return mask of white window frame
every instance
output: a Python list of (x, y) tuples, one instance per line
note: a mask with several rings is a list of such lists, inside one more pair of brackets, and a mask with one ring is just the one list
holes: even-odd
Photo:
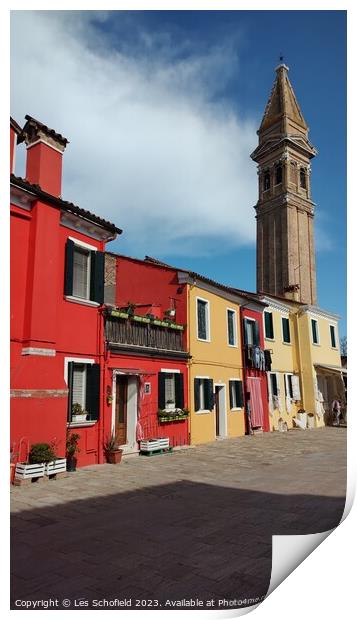
[(82, 297), (71, 295), (66, 295), (65, 298), (68, 301), (94, 307), (99, 307), (100, 303), (90, 300), (90, 285), (91, 263), (91, 257), (90, 252), (93, 251), (97, 252), (98, 248), (79, 239), (71, 236), (67, 238), (72, 241), (74, 245), (85, 250), (89, 252), (88, 262), (87, 277), (87, 297)]
[[(242, 378), (238, 378), (237, 377), (233, 378), (229, 378), (229, 382), (233, 381), (236, 382), (241, 382), (242, 384), (242, 392), (243, 390), (243, 382)], [(244, 408), (240, 407), (233, 407), (229, 409), (231, 410), (229, 411), (240, 411)], [(228, 384), (228, 388), (230, 388), (229, 383)]]
[[(337, 336), (337, 325), (333, 323), (329, 323), (329, 329), (330, 347), (334, 350), (339, 350), (339, 348), (337, 345), (338, 341)], [(332, 344), (331, 333), (331, 327), (335, 328), (334, 329), (335, 341), (335, 348)]]
[[(68, 386), (68, 364), (71, 362), (78, 364), (92, 365), (96, 363), (94, 359), (92, 358), (67, 357), (66, 357), (64, 359), (64, 379), (67, 386)], [(85, 427), (94, 426), (99, 420), (87, 420), (84, 422), (78, 422), (78, 423), (70, 421), (68, 424), (69, 427), (74, 427), (87, 426)]]
[[(197, 414), (204, 414), (211, 413), (211, 410), (207, 409), (200, 409), (194, 412)], [(208, 380), (212, 378), (208, 376), (195, 376), (194, 378), (194, 382), (197, 378), (199, 380)], [(201, 404), (201, 392), (200, 394), (200, 406)], [(204, 392), (203, 394), (203, 399), (204, 397)], [(193, 384), (193, 389), (194, 387), (194, 383)]]
[[(318, 319), (311, 317), (310, 320), (311, 338), (311, 342), (313, 346), (320, 346), (320, 331), (319, 326)], [(311, 322), (315, 321), (316, 325), (317, 341), (318, 342), (314, 342), (313, 335), (313, 329), (312, 327), (313, 323)]]
[[(257, 319), (250, 317), (244, 317), (244, 318), (246, 321), (247, 329), (248, 327), (248, 323), (256, 323), (257, 321)], [(249, 346), (254, 346), (253, 342), (251, 343), (246, 342), (245, 344)], [(254, 336), (254, 327), (253, 329), (252, 336)], [(248, 334), (248, 329), (247, 331), (247, 336)], [(254, 342), (254, 337), (252, 339)]]
[[(226, 310), (227, 332), (227, 343), (229, 347), (233, 347), (236, 348), (238, 347), (237, 326), (237, 313), (235, 309), (227, 307)], [(229, 339), (229, 313), (232, 312), (233, 314), (233, 328), (234, 344), (230, 344)]]
[[(197, 339), (201, 342), (210, 342), (211, 340), (210, 319), (210, 301), (204, 298), (197, 296), (196, 297), (196, 333)], [(202, 338), (199, 337), (198, 322), (198, 301), (200, 301), (205, 302), (206, 306), (205, 305), (206, 311), (205, 313), (206, 317), (206, 325), (207, 337), (206, 339)]]
[[(286, 315), (281, 314), (281, 331), (282, 343), (286, 345), (291, 345), (292, 343), (291, 335), (291, 331), (290, 318), (288, 314)], [(288, 342), (284, 340), (283, 320), (283, 319), (287, 319), (289, 322), (289, 329), (290, 341)]]
[[(274, 316), (273, 311), (269, 310), (265, 310), (263, 314), (264, 314), (263, 326), (264, 330), (264, 338), (272, 342), (275, 341), (275, 337), (274, 320)], [(269, 337), (266, 335), (265, 320), (265, 314), (271, 314), (272, 316), (273, 335), (273, 338)]]
[[(279, 379), (278, 381), (279, 375), (280, 374), (274, 371), (270, 371), (266, 374), (268, 374), (269, 382), (269, 393), (270, 393), (272, 397), (278, 397), (279, 395)], [(272, 389), (272, 385), (271, 378), (272, 375), (274, 375), (276, 380), (276, 386), (277, 394), (274, 394)]]

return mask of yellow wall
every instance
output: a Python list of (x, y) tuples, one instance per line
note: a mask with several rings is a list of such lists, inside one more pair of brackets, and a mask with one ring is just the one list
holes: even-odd
[[(198, 444), (216, 440), (216, 429), (215, 410), (205, 413), (196, 413), (194, 399), (194, 377), (206, 377), (212, 379), (214, 383), (225, 385), (226, 405), (227, 437), (243, 436), (245, 432), (244, 409), (231, 411), (229, 399), (229, 379), (236, 379), (243, 380), (240, 323), (240, 308), (238, 302), (233, 302), (222, 295), (207, 290), (191, 284), (189, 292), (189, 347), (191, 358), (189, 366), (190, 398), (190, 422), (191, 444)], [(197, 327), (196, 304), (197, 296), (209, 302), (210, 308), (210, 342), (203, 342), (197, 339)], [(228, 308), (236, 311), (237, 346), (228, 346), (227, 310)]]

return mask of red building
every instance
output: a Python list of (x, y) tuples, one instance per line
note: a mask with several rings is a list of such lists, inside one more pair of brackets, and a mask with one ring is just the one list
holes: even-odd
[[(261, 429), (268, 432), (270, 430), (269, 423), (268, 396), (267, 379), (266, 370), (271, 370), (268, 368), (269, 352), (264, 351), (263, 311), (265, 306), (257, 300), (241, 306), (241, 340), (243, 348), (242, 354), (244, 366), (244, 382), (246, 411), (249, 417), (246, 421), (247, 432)], [(253, 298), (255, 294), (250, 294)]]
[[(28, 445), (38, 442), (56, 442), (58, 456), (64, 456), (67, 425), (80, 435), (79, 465), (103, 462), (103, 438), (104, 434), (102, 384), (104, 377), (104, 345), (102, 312), (104, 296), (104, 251), (106, 243), (122, 232), (113, 224), (61, 198), (62, 158), (68, 140), (30, 116), (26, 116), (26, 124), (22, 130), (13, 119), (10, 124), (11, 178), (11, 324), (11, 448), (18, 453), (18, 460), (25, 460)], [(27, 151), (25, 179), (13, 175), (16, 144), (25, 141)], [(73, 404), (86, 413), (74, 417)]]
[(105, 294), (106, 308), (105, 318), (106, 374), (105, 380), (107, 416), (107, 433), (112, 428), (118, 435), (125, 453), (138, 451), (138, 440), (167, 436), (172, 447), (189, 443), (188, 415), (186, 411), (188, 399), (187, 368), (188, 359), (186, 334), (187, 308), (186, 287), (179, 284), (176, 270), (150, 264), (138, 259), (107, 253)]

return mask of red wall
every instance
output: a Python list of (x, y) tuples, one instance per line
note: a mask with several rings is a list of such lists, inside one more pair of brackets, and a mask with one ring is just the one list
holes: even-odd
[[(170, 446), (185, 445), (189, 444), (189, 435), (188, 420), (184, 420), (159, 424), (157, 415), (158, 407), (158, 373), (163, 369), (175, 369), (183, 373), (184, 379), (184, 397), (185, 407), (187, 407), (188, 397), (187, 363), (182, 361), (160, 358), (159, 354), (155, 359), (138, 356), (117, 355), (110, 353), (108, 359), (105, 384), (111, 389), (113, 376), (112, 372), (114, 368), (140, 370), (143, 380), (151, 384), (151, 394), (143, 394), (140, 408), (140, 421), (143, 432), (143, 438), (158, 437), (169, 437), (170, 441)], [(105, 411), (105, 428), (103, 429), (104, 435), (110, 433), (112, 418), (112, 406), (105, 403), (104, 407)]]
[[(263, 405), (263, 430), (267, 432), (270, 430), (269, 423), (268, 395), (267, 386), (267, 377), (266, 372), (252, 368), (247, 367), (246, 362), (245, 353), (243, 349), (242, 353), (243, 357), (245, 380), (245, 393), (248, 391), (246, 381), (247, 377), (258, 377), (260, 380), (262, 401)], [(244, 318), (249, 318), (254, 319), (258, 322), (259, 328), (259, 347), (264, 350), (263, 314), (264, 313), (247, 308), (242, 307), (241, 312), (241, 318), (243, 323)], [(241, 342), (244, 343), (243, 328), (242, 326), (241, 338)]]

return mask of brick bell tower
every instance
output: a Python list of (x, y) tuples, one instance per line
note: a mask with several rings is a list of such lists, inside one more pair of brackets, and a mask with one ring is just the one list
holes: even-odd
[(257, 234), (257, 292), (281, 296), (308, 304), (316, 304), (316, 282), (314, 232), (314, 204), (311, 199), (310, 184), (310, 160), (318, 153), (308, 140), (308, 128), (301, 112), (288, 76), (288, 67), (281, 63), (276, 70), (276, 78), (258, 132), (259, 144), (250, 157), (258, 164), (259, 196), (256, 206)]

